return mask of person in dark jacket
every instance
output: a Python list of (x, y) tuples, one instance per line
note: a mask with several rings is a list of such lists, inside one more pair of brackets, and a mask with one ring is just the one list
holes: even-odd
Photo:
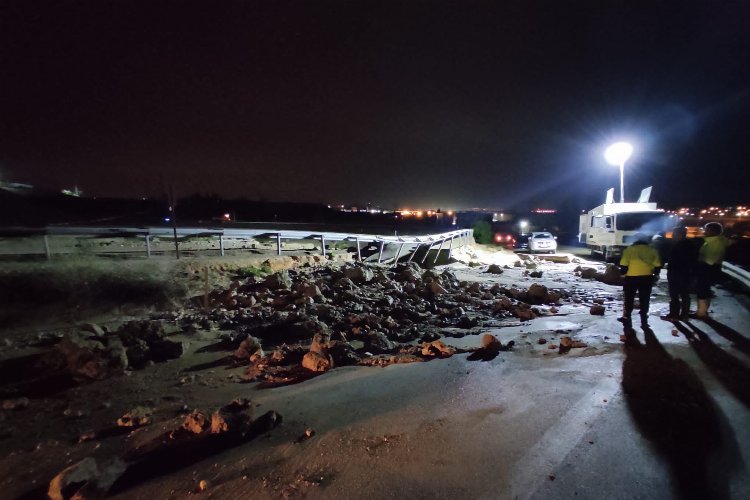
[(690, 308), (690, 288), (697, 263), (698, 253), (698, 248), (693, 241), (687, 239), (687, 229), (683, 227), (674, 227), (672, 234), (672, 244), (667, 259), (667, 277), (670, 297), (669, 314), (666, 319), (670, 321), (687, 320)]

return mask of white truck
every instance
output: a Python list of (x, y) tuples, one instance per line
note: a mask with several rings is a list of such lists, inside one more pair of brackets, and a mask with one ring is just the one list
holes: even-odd
[(614, 188), (607, 190), (605, 203), (580, 216), (578, 242), (585, 245), (590, 249), (592, 255), (598, 254), (602, 256), (605, 261), (612, 261), (620, 257), (624, 248), (633, 242), (636, 234), (641, 233), (651, 236), (666, 229), (668, 219), (665, 214), (663, 209), (658, 209), (656, 202), (649, 202), (652, 188), (648, 187), (642, 190), (637, 202), (614, 203)]

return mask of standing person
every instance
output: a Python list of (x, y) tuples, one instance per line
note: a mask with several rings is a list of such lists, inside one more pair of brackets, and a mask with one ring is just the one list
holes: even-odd
[(672, 244), (667, 259), (667, 276), (670, 296), (669, 313), (666, 319), (670, 321), (687, 320), (690, 307), (690, 288), (694, 271), (697, 264), (698, 249), (694, 242), (687, 239), (687, 229), (683, 227), (674, 227), (672, 234)]
[(624, 307), (623, 316), (619, 320), (627, 326), (631, 325), (631, 316), (634, 306), (635, 295), (638, 294), (640, 306), (641, 328), (648, 328), (648, 315), (650, 296), (653, 284), (658, 278), (661, 267), (661, 262), (657, 251), (649, 245), (648, 236), (638, 233), (635, 237), (635, 242), (624, 250), (620, 263), (620, 267), (625, 276), (623, 288), (624, 296)]
[(704, 242), (699, 251), (697, 273), (697, 290), (698, 306), (696, 316), (699, 319), (708, 319), (708, 313), (712, 295), (711, 286), (717, 282), (721, 272), (721, 265), (727, 248), (732, 242), (722, 234), (723, 229), (720, 223), (714, 222), (710, 222), (704, 226)]

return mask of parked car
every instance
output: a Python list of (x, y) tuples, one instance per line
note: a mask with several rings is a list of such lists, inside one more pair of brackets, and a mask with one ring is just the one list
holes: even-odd
[(557, 243), (556, 238), (550, 232), (532, 232), (528, 239), (528, 248), (530, 253), (540, 252), (541, 253), (555, 253), (557, 249)]
[(514, 249), (516, 242), (515, 236), (510, 233), (500, 232), (496, 232), (494, 238), (495, 244), (504, 247), (508, 249)]

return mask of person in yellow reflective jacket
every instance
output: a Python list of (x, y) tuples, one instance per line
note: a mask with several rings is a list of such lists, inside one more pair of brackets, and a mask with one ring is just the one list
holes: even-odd
[(641, 328), (648, 328), (648, 316), (650, 297), (653, 285), (658, 279), (662, 264), (657, 250), (650, 246), (648, 236), (639, 233), (635, 235), (635, 242), (624, 250), (620, 262), (620, 267), (624, 275), (624, 283), (623, 287), (624, 299), (623, 317), (617, 319), (627, 326), (631, 325), (631, 315), (633, 310), (636, 293), (638, 294), (640, 307)]
[(696, 317), (700, 319), (707, 319), (712, 295), (711, 286), (717, 282), (721, 272), (721, 267), (727, 247), (733, 243), (722, 234), (723, 229), (720, 223), (714, 222), (710, 222), (704, 226), (704, 242), (699, 251), (697, 270), (696, 268), (697, 284), (696, 289), (698, 301), (698, 305)]

